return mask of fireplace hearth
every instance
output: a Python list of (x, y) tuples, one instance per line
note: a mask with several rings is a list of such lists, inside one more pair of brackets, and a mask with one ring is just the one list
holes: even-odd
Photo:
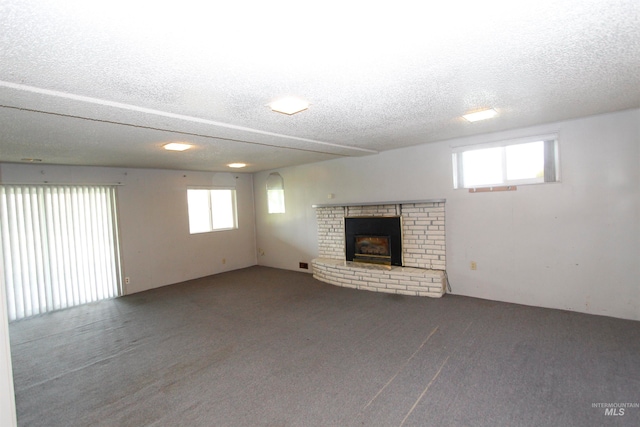
[(347, 261), (362, 262), (391, 266), (402, 266), (402, 225), (400, 216), (392, 217), (345, 217), (345, 244)]

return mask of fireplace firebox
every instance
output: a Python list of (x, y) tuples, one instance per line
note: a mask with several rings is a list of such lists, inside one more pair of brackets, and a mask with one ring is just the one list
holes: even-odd
[(402, 266), (402, 234), (401, 217), (345, 217), (345, 237), (346, 259), (348, 261), (372, 263), (391, 266)]
[(354, 261), (365, 262), (378, 263), (387, 265), (391, 265), (391, 261), (390, 240), (389, 236), (377, 236), (362, 235), (358, 236), (355, 236), (355, 244)]

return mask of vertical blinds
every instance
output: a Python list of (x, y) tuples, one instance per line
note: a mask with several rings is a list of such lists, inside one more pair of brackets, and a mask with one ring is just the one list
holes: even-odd
[(120, 260), (115, 209), (115, 187), (109, 186), (0, 185), (0, 234), (2, 241), (0, 256), (6, 289), (9, 320), (14, 320), (59, 309), (117, 296), (121, 288)]

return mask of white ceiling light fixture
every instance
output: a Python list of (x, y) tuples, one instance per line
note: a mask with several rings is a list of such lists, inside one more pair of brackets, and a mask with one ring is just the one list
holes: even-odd
[(477, 111), (470, 113), (461, 116), (465, 119), (470, 122), (474, 122), (488, 119), (496, 117), (499, 113), (494, 109), (487, 109), (483, 110)]
[(286, 97), (275, 101), (268, 105), (273, 111), (289, 115), (295, 114), (305, 110), (310, 106), (309, 102), (298, 98), (292, 97)]
[(163, 146), (165, 150), (174, 151), (184, 151), (191, 148), (193, 146), (192, 145), (184, 143), (179, 143), (173, 142), (175, 143), (170, 143), (166, 144)]
[(231, 168), (243, 168), (247, 166), (245, 163), (231, 163), (227, 165), (227, 166)]

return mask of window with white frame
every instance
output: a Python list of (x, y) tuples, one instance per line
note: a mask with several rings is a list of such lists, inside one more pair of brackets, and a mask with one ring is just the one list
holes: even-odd
[(459, 147), (454, 148), (453, 156), (454, 188), (478, 188), (496, 186), (532, 184), (550, 182), (555, 182), (559, 180), (558, 155), (558, 147), (556, 134), (519, 140)]
[(216, 231), (228, 230), (237, 228), (236, 199), (235, 189), (219, 189), (187, 188), (188, 203), (189, 223), (190, 234), (202, 233)]

